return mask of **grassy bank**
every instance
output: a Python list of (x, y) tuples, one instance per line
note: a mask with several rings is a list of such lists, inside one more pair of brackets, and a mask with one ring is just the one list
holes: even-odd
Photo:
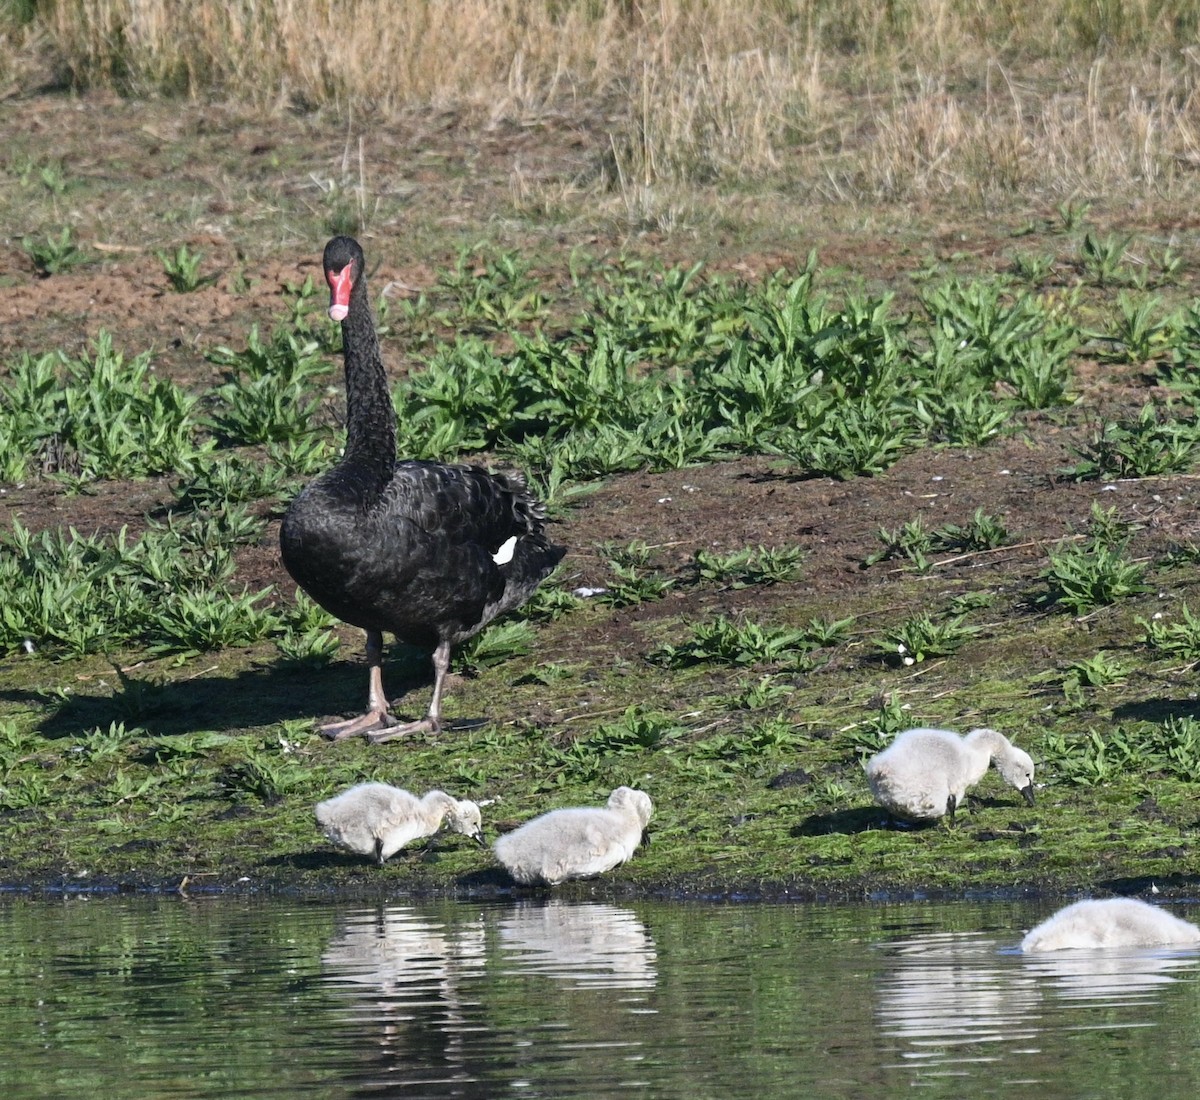
[[(312, 804), (351, 783), (370, 778), (482, 800), (493, 833), (557, 805), (601, 802), (618, 783), (646, 788), (657, 804), (652, 843), (605, 889), (712, 894), (1193, 886), (1200, 746), (1192, 668), (1200, 656), (1196, 525), (1200, 332), (1190, 79), (1180, 48), (1188, 14), (1155, 7), (1090, 41), (1065, 7), (1038, 42), (987, 13), (948, 8), (907, 53), (890, 24), (853, 43), (819, 5), (781, 29), (778, 5), (553, 8), (588, 25), (553, 66), (529, 49), (523, 105), (499, 95), (485, 64), (469, 90), (407, 86), (373, 98), (327, 79), (325, 98), (274, 72), (253, 93), (214, 63), (168, 79), (150, 23), (133, 35), (121, 6), (10, 5), (5, 79), (58, 72), (66, 88), (12, 98), (0, 217), (12, 229), (0, 269), (0, 784), (0, 881), (491, 891), (503, 883), (484, 852), (452, 839), (379, 870), (333, 851), (316, 832)], [(546, 499), (569, 558), (531, 607), (459, 655), (447, 715), (488, 721), (385, 747), (321, 741), (312, 721), (362, 706), (361, 640), (298, 597), (277, 559), (277, 519), (297, 488), (336, 458), (343, 412), (337, 329), (326, 320), (317, 258), (327, 235), (348, 229), (366, 244), (404, 454), (521, 467)], [(991, 776), (955, 829), (891, 830), (869, 800), (860, 762), (901, 728), (997, 726), (1036, 758), (1040, 801), (1032, 810)], [(395, 651), (385, 673), (402, 715), (422, 710), (429, 673), (423, 655)], [(653, 97), (678, 93), (746, 96), (706, 115)], [(529, 5), (504, 30), (565, 51)], [(103, 18), (126, 21), (99, 65), (83, 46)], [(737, 66), (754, 64), (782, 97), (757, 130), (751, 107), (776, 103)], [(484, 54), (509, 81), (517, 45)], [(779, 48), (750, 55), (763, 33)]]

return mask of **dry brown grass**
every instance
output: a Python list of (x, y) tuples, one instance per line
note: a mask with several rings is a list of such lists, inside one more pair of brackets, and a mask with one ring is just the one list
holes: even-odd
[(877, 113), (878, 134), (868, 148), (862, 191), (898, 197), (975, 189), (985, 195), (998, 192), (1036, 192), (1056, 197), (1081, 192), (1138, 192), (1171, 195), (1182, 186), (1193, 187), (1200, 162), (1200, 120), (1193, 72), (1185, 67), (1172, 71), (1162, 64), (1128, 65), (1118, 69), (1099, 59), (1084, 72), (1067, 75), (1051, 89), (1018, 86), (999, 66), (988, 66), (985, 96), (950, 94), (942, 81), (931, 79), (913, 93), (897, 93), (890, 105)]
[(76, 84), (110, 86), (131, 94), (213, 95), (269, 109), (289, 104), (329, 108), (363, 117), (416, 108), (454, 111), (472, 125), (533, 122), (555, 114), (579, 117), (599, 134), (599, 173), (637, 218), (662, 209), (664, 188), (776, 178), (842, 198), (902, 198), (939, 192), (1063, 194), (1082, 190), (1183, 195), (1195, 187), (1200, 121), (1195, 93), (1200, 6), (1192, 0), (893, 0), (586, 0), (191, 0), (55, 0), (39, 8), (34, 25), (0, 39), (0, 78), (14, 71), (18, 36), (36, 34)]

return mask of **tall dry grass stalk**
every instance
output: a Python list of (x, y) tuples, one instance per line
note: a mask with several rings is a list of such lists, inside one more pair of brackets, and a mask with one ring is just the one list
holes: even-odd
[[(30, 15), (58, 61), (79, 85), (108, 85), (126, 92), (211, 95), (268, 108), (287, 103), (352, 112), (356, 118), (414, 108), (450, 109), (477, 123), (524, 121), (554, 112), (571, 112), (604, 131), (613, 178), (621, 188), (642, 188), (810, 172), (839, 194), (898, 195), (966, 188), (982, 193), (1033, 188), (1058, 191), (1111, 184), (1166, 189), (1196, 158), (1195, 80), (1200, 7), (1195, 0), (807, 0), (189, 0), (46, 0)], [(1099, 63), (1105, 55), (1127, 59), (1119, 66)], [(1054, 68), (1055, 79), (1023, 79)]]
[(1134, 191), (1170, 195), (1180, 175), (1195, 176), (1200, 167), (1200, 99), (1197, 95), (1195, 67), (1181, 69), (1152, 64), (1116, 68), (1099, 59), (1083, 74), (1058, 82), (1050, 92), (1017, 87), (998, 66), (990, 66), (986, 97), (953, 95), (937, 80), (928, 78), (916, 92), (897, 94), (891, 104), (877, 111), (877, 137), (868, 147), (859, 186), (864, 193), (900, 197), (975, 190), (985, 195), (1003, 192), (1037, 192), (1054, 197), (1082, 192), (1109, 193)]

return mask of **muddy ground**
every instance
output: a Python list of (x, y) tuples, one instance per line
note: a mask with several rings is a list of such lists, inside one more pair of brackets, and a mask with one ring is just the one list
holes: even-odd
[[(749, 896), (970, 890), (974, 873), (988, 890), (1192, 888), (1200, 863), (1190, 852), (1200, 804), (1187, 785), (1127, 780), (1102, 789), (1060, 785), (1049, 768), (1039, 808), (1027, 815), (997, 780), (979, 801), (979, 815), (939, 852), (945, 830), (886, 836), (870, 853), (842, 848), (882, 829), (851, 753), (830, 754), (825, 746), (894, 697), (912, 707), (913, 724), (997, 725), (1035, 749), (1047, 728), (1078, 734), (1117, 723), (1196, 714), (1195, 672), (1186, 661), (1139, 663), (1134, 620), (1194, 595), (1195, 566), (1156, 573), (1149, 594), (1078, 620), (1036, 602), (1049, 548), (1086, 530), (1093, 503), (1115, 508), (1132, 527), (1130, 553), (1155, 564), (1199, 539), (1198, 483), (1191, 473), (1110, 483), (1063, 476), (1099, 419), (1138, 409), (1159, 387), (1154, 365), (1102, 362), (1084, 352), (1077, 366), (1080, 401), (1069, 410), (1029, 414), (1013, 436), (976, 449), (917, 449), (881, 476), (839, 481), (801, 476), (766, 457), (612, 477), (557, 518), (554, 539), (570, 547), (563, 587), (606, 584), (605, 544), (648, 543), (659, 570), (682, 579), (696, 551), (799, 544), (806, 558), (794, 583), (736, 589), (679, 583), (660, 601), (587, 613), (544, 628), (527, 662), (450, 684), (451, 714), (483, 705), (500, 728), (529, 723), (560, 744), (638, 700), (680, 715), (693, 732), (732, 722), (710, 693), (771, 670), (716, 671), (655, 681), (644, 660), (649, 646), (719, 613), (775, 623), (856, 614), (853, 636), (817, 670), (796, 674), (783, 713), (821, 747), (810, 759), (794, 750), (739, 776), (717, 830), (736, 858), (718, 849), (678, 861), (651, 856), (606, 890)], [(269, 325), (305, 278), (318, 279), (333, 190), (349, 188), (354, 134), (324, 116), (259, 119), (228, 108), (44, 95), (5, 104), (10, 179), (1, 202), (7, 247), (0, 251), (0, 362), (57, 348), (76, 354), (103, 328), (129, 352), (152, 348), (157, 370), (188, 386), (212, 385), (219, 373), (203, 352), (218, 346), (242, 347), (251, 324)], [(816, 252), (829, 284), (893, 291), (904, 304), (929, 269), (967, 275), (1008, 271), (1014, 249), (1060, 255), (1048, 290), (1076, 281), (1055, 203), (1017, 200), (988, 211), (972, 203), (828, 208), (778, 192), (696, 193), (692, 220), (666, 230), (629, 223), (620, 199), (596, 187), (603, 126), (553, 118), (529, 129), (469, 130), (447, 116), (367, 124), (369, 222), (360, 234), (375, 263), (373, 286), (415, 299), (475, 241), (524, 253), (545, 285), (564, 284), (573, 251), (690, 264), (752, 280)], [(0, 853), (0, 879), (11, 885), (66, 882), (236, 884), (305, 889), (502, 890), (502, 881), (455, 853), (427, 876), (421, 860), (380, 873), (328, 852), (299, 826), (267, 855), (254, 853), (253, 836), (283, 810), (262, 817), (246, 809), (247, 831), (215, 855), (180, 841), (165, 852), (139, 835), (136, 811), (121, 818), (123, 831), (76, 862), (65, 843), (33, 844), (40, 818), (18, 813), (22, 842)], [(353, 711), (364, 687), (355, 634), (348, 630), (336, 663), (301, 682), (272, 674), (270, 650), (204, 655), (177, 669), (128, 653), (118, 659), (189, 694), (158, 723), (161, 731), (252, 728)], [(100, 664), (12, 654), (0, 660), (0, 706), (48, 737), (47, 756), (68, 742), (71, 724), (102, 720), (113, 679)], [(80, 493), (35, 476), (0, 492), (0, 523), (136, 533), (171, 500), (171, 478), (99, 483)], [(979, 589), (998, 597), (971, 643), (955, 657), (903, 668), (878, 651), (875, 635), (915, 611)], [(880, 534), (922, 515), (930, 527), (967, 521), (978, 508), (1003, 518), (1013, 538), (997, 551), (939, 555), (924, 575), (899, 559), (867, 566)], [(1089, 216), (1097, 231), (1129, 234), (1148, 250), (1171, 244), (1184, 258), (1170, 297), (1184, 303), (1200, 293), (1194, 216), (1163, 204), (1116, 210), (1094, 199)], [(1060, 689), (1067, 665), (1104, 649), (1123, 652), (1138, 673), (1067, 707)], [(93, 262), (41, 278), (19, 241), (71, 223)], [(264, 509), (270, 524), (258, 545), (243, 550), (234, 584), (294, 591), (277, 555), (278, 515)], [(213, 284), (186, 295), (170, 291), (157, 250), (200, 249)], [(764, 807), (770, 782), (801, 768), (845, 793)], [(547, 660), (585, 669), (565, 691), (511, 686)], [(68, 186), (60, 193), (20, 182), (22, 164), (60, 163)], [(759, 858), (737, 830), (745, 818), (766, 827), (773, 813), (777, 845)], [(685, 852), (690, 816), (660, 805), (666, 844)], [(389, 370), (397, 377), (413, 362), (402, 326), (384, 339)], [(341, 748), (312, 738), (303, 752), (313, 770)], [(571, 190), (587, 196), (567, 210), (529, 199)], [(1123, 848), (1126, 823), (1148, 819), (1158, 831)], [(400, 710), (419, 710), (428, 681), (417, 672)], [(405, 779), (404, 745), (388, 745), (386, 771)], [(501, 825), (529, 816), (510, 790)], [(66, 684), (75, 698), (65, 709), (44, 694)], [(359, 773), (383, 767), (355, 745)], [(308, 815), (309, 800), (285, 806), (295, 822)], [(1055, 834), (1055, 805), (1073, 825)], [(999, 862), (978, 854), (1003, 846)]]

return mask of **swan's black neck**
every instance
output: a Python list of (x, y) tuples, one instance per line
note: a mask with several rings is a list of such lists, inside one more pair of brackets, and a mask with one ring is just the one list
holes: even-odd
[(395, 411), (392, 404), (367, 291), (365, 274), (361, 274), (351, 289), (348, 314), (342, 322), (347, 405), (347, 438), (342, 467), (353, 466), (357, 475), (374, 494), (381, 494), (392, 478), (396, 457)]

